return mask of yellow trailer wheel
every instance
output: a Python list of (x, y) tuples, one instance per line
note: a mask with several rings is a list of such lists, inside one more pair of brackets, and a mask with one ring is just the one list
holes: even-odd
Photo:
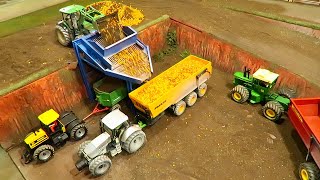
[(201, 84), (197, 89), (197, 93), (198, 97), (203, 97), (205, 94), (207, 90), (207, 84), (205, 83)]
[(197, 93), (193, 92), (191, 92), (191, 93), (187, 95), (184, 99), (184, 101), (185, 101), (187, 106), (191, 107), (192, 106), (196, 103), (197, 99)]
[(174, 108), (174, 114), (178, 116), (179, 116), (184, 113), (184, 112), (186, 108), (186, 103), (185, 102), (181, 100), (180, 102), (179, 100), (178, 104), (177, 102)]

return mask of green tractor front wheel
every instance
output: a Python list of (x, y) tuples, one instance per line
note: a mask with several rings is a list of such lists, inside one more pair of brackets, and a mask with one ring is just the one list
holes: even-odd
[(238, 85), (236, 86), (232, 89), (231, 94), (233, 100), (238, 103), (243, 103), (247, 101), (249, 97), (249, 92), (247, 88), (241, 85)]
[(272, 121), (276, 121), (280, 119), (284, 111), (284, 109), (280, 103), (276, 101), (271, 101), (267, 102), (263, 107), (262, 110), (264, 116), (268, 119)]

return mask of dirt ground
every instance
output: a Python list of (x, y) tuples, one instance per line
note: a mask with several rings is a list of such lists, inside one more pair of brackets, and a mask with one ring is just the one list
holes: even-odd
[[(213, 75), (208, 82), (208, 93), (192, 107), (187, 109), (181, 117), (175, 117), (169, 110), (154, 126), (145, 128), (148, 141), (146, 145), (135, 154), (130, 155), (124, 152), (112, 159), (113, 164), (110, 171), (105, 175), (95, 179), (238, 179), (296, 179), (296, 170), (300, 162), (303, 162), (304, 155), (300, 149), (302, 145), (296, 142), (292, 136), (292, 127), (289, 121), (285, 119), (281, 126), (263, 118), (260, 112), (261, 105), (253, 106), (249, 104), (240, 105), (232, 101), (228, 95), (231, 88), (232, 76), (214, 69)], [(57, 174), (65, 179), (88, 179), (92, 178), (86, 169), (79, 174), (75, 168), (74, 163), (78, 160), (76, 155), (77, 149), (82, 141), (75, 143), (69, 143), (64, 147), (58, 150), (54, 158), (45, 164), (38, 164), (32, 163), (24, 166), (19, 160), (21, 149), (17, 148), (9, 152), (20, 170), (26, 179), (34, 180), (41, 179), (56, 179)], [(179, 56), (171, 56), (160, 62), (154, 62), (155, 75), (168, 68), (181, 59)], [(91, 139), (99, 135), (98, 122), (103, 115), (101, 114), (92, 118), (89, 123), (89, 134), (87, 139)], [(91, 109), (83, 104), (73, 109), (80, 118), (84, 117)], [(123, 111), (130, 114), (124, 105)]]
[[(276, 13), (288, 13), (285, 7), (288, 3), (271, 3), (272, 1), (264, 4), (262, 0), (250, 1), (229, 0), (221, 1), (195, 0), (180, 0), (170, 1), (170, 4), (165, 1), (159, 0), (148, 1), (150, 0), (133, 1), (125, 0), (124, 3), (129, 4), (142, 10), (146, 17), (143, 23), (146, 23), (164, 14), (168, 14), (173, 17), (177, 18), (194, 25), (209, 32), (218, 37), (227, 41), (260, 57), (284, 67), (306, 78), (315, 84), (320, 84), (320, 60), (319, 62), (320, 52), (319, 50), (320, 40), (282, 27), (278, 27), (256, 17), (233, 11), (221, 8), (225, 6), (239, 7), (246, 7), (252, 10), (265, 10)], [(1, 78), (0, 88), (5, 88), (11, 83), (16, 82), (35, 72), (51, 66), (61, 66), (70, 61), (75, 61), (72, 48), (66, 48), (59, 45), (54, 36), (54, 21), (35, 28), (2, 38), (0, 42), (0, 53), (2, 57), (0, 61), (0, 80)], [(290, 4), (291, 10), (293, 5), (298, 11), (300, 6), (296, 4)], [(318, 8), (313, 6), (308, 9)]]

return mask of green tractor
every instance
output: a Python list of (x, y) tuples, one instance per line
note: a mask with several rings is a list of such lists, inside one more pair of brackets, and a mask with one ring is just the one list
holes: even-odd
[(260, 103), (264, 103), (262, 110), (263, 115), (268, 119), (274, 121), (278, 121), (281, 117), (284, 112), (288, 110), (288, 107), (290, 103), (290, 99), (294, 94), (294, 92), (287, 89), (280, 89), (279, 94), (272, 92), (273, 88), (275, 85), (279, 76), (279, 75), (268, 70), (264, 69), (259, 69), (252, 75), (250, 75), (250, 69), (245, 68), (244, 72), (234, 72), (234, 79), (233, 84), (236, 86), (231, 90), (231, 95), (233, 100), (238, 103), (243, 103), (249, 100), (253, 104)]
[(106, 16), (97, 10), (92, 7), (90, 7), (86, 8), (80, 5), (72, 5), (59, 9), (62, 15), (62, 20), (61, 20), (57, 23), (56, 28), (55, 30), (58, 41), (64, 46), (69, 46), (73, 40), (77, 38), (90, 33), (91, 31), (98, 30), (98, 23), (106, 20)]

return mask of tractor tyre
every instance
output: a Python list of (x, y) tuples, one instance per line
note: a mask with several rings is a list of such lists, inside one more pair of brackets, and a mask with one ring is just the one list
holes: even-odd
[(82, 124), (79, 124), (73, 127), (70, 133), (70, 135), (72, 139), (77, 141), (80, 140), (85, 137), (87, 133), (87, 129), (84, 123), (80, 123)]
[(182, 100), (180, 101), (174, 105), (173, 111), (176, 116), (179, 116), (183, 114), (186, 108), (186, 103)]
[(120, 104), (115, 104), (115, 105), (111, 107), (110, 111), (113, 111), (118, 109), (121, 110), (121, 108)]
[(234, 87), (231, 91), (231, 95), (233, 100), (238, 103), (243, 103), (247, 101), (249, 97), (249, 92), (247, 88), (241, 85), (238, 85)]
[(290, 99), (296, 97), (296, 91), (292, 89), (286, 88), (280, 88), (278, 94), (283, 97)]
[(46, 144), (47, 145), (42, 145), (40, 146), (34, 151), (33, 158), (35, 160), (38, 162), (43, 162), (41, 163), (49, 161), (54, 155), (54, 150), (53, 146)]
[(65, 28), (59, 25), (56, 25), (56, 29), (55, 30), (57, 39), (61, 45), (65, 46), (69, 46), (70, 45), (72, 40), (71, 39), (70, 34), (67, 29), (68, 28)]
[(319, 180), (320, 178), (320, 171), (316, 164), (312, 162), (304, 162), (306, 163), (301, 163), (299, 167), (299, 176), (301, 180)]
[(200, 97), (200, 98), (204, 96), (207, 90), (207, 85), (208, 84), (205, 83), (201, 84), (196, 90), (196, 94), (197, 92), (198, 97)]
[(193, 92), (191, 92), (191, 93), (187, 95), (184, 99), (184, 101), (185, 101), (187, 106), (191, 107), (192, 106), (196, 103), (197, 99), (197, 93)]
[(284, 111), (284, 109), (280, 103), (276, 101), (270, 101), (268, 102), (264, 105), (262, 109), (263, 113), (264, 116), (268, 119), (272, 121), (276, 121), (280, 119)]
[(112, 164), (112, 163), (109, 157), (105, 155), (100, 155), (93, 159), (89, 164), (89, 170), (92, 174), (94, 176), (99, 176), (104, 174), (108, 171)]
[(78, 154), (77, 152), (78, 156), (78, 157), (82, 158), (83, 156), (83, 151), (86, 147), (91, 141), (85, 141), (81, 143), (78, 149)]
[(139, 131), (136, 131), (129, 136), (124, 143), (122, 148), (126, 150), (130, 154), (135, 152), (139, 150), (146, 142), (146, 137), (145, 133), (141, 130), (137, 130)]

